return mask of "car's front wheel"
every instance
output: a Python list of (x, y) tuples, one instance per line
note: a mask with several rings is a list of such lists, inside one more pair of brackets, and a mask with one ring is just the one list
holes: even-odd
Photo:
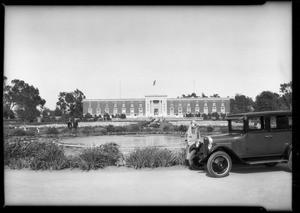
[(190, 153), (188, 161), (189, 161), (189, 168), (192, 170), (199, 170), (204, 169), (204, 167), (205, 165), (198, 162), (199, 161), (199, 157), (196, 156), (196, 150), (192, 150)]
[(217, 151), (210, 156), (207, 163), (207, 170), (209, 174), (213, 177), (224, 177), (228, 175), (231, 170), (232, 166), (232, 161), (229, 155), (226, 153), (222, 151)]
[(289, 155), (288, 163), (287, 164), (288, 168), (292, 173), (292, 150)]

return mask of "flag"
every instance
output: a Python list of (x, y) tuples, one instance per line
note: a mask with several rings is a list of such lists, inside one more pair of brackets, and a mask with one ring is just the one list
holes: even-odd
[(153, 85), (154, 86), (156, 82), (156, 80), (154, 80)]

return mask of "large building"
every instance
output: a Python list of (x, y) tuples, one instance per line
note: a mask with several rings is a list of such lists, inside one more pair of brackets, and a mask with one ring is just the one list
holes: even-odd
[(205, 114), (216, 112), (220, 114), (226, 114), (226, 115), (230, 113), (230, 98), (222, 98), (218, 97), (210, 98), (168, 98), (167, 95), (146, 95), (145, 98), (135, 98), (113, 99), (83, 99), (83, 115), (88, 113), (92, 115), (99, 115), (103, 116), (104, 113), (107, 113), (111, 115), (126, 114), (126, 117), (134, 118), (141, 117), (150, 117), (154, 116), (163, 117), (183, 117), (187, 114), (191, 113), (193, 114), (200, 113), (200, 115)]

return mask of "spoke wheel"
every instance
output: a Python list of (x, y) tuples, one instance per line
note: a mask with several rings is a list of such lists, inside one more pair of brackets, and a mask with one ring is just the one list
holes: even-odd
[(232, 161), (229, 155), (226, 153), (222, 151), (217, 151), (210, 156), (207, 163), (207, 169), (209, 174), (213, 177), (224, 177), (228, 175), (231, 170), (232, 166)]
[(200, 170), (204, 169), (205, 164), (198, 163), (199, 159), (198, 155), (197, 157), (196, 154), (196, 150), (192, 150), (190, 153), (188, 161), (189, 161), (189, 168), (192, 170)]

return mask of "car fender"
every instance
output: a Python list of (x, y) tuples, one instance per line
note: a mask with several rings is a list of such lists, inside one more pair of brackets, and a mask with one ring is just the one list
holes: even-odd
[(212, 147), (209, 152), (209, 153), (206, 158), (207, 159), (214, 153), (218, 151), (222, 151), (227, 153), (231, 158), (232, 159), (234, 159), (244, 163), (247, 163), (243, 161), (233, 150), (226, 146), (215, 146), (217, 147)]
[(283, 155), (284, 159), (288, 159), (289, 157), (289, 155), (292, 150), (292, 144), (289, 144), (286, 148)]

